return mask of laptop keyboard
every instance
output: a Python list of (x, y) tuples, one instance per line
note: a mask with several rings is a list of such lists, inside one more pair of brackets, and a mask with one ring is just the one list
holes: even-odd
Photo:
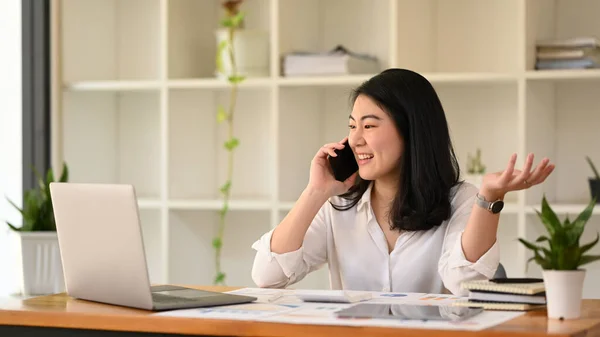
[(182, 304), (196, 302), (198, 301), (198, 299), (190, 298), (186, 298), (171, 296), (153, 293), (152, 294), (152, 298), (154, 303), (173, 303), (175, 304), (180, 303)]

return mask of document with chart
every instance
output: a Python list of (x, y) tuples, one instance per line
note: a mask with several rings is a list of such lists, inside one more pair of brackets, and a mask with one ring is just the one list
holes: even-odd
[[(238, 320), (300, 324), (395, 327), (458, 330), (482, 330), (500, 324), (523, 314), (523, 312), (495, 311), (487, 311), (481, 310), (475, 313), (471, 312), (468, 318), (461, 319), (460, 316), (471, 309), (452, 305), (453, 302), (463, 300), (465, 298), (444, 294), (363, 292), (349, 292), (317, 290), (297, 290), (277, 289), (243, 288), (229, 293), (254, 296), (258, 301), (251, 303), (201, 308), (167, 311), (154, 314), (160, 316)], [(323, 298), (322, 302), (315, 301)]]

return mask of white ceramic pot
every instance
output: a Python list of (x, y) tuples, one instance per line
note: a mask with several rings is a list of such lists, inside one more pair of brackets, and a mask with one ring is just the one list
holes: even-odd
[(555, 270), (544, 270), (543, 273), (547, 302), (547, 308), (548, 318), (555, 319), (576, 319), (580, 317), (584, 279), (587, 272), (583, 269), (571, 271)]
[(20, 270), (18, 276), (19, 276), (21, 295), (26, 296), (54, 294), (64, 292), (65, 288), (64, 283), (64, 279), (59, 247), (56, 232), (21, 232), (14, 233), (16, 253), (20, 260), (17, 266)]
[[(269, 45), (269, 33), (266, 31), (251, 29), (238, 29), (234, 35), (234, 46), (235, 60), (238, 74), (248, 77), (269, 77), (269, 60), (270, 56)], [(222, 52), (220, 56), (223, 67), (224, 75), (215, 71), (217, 77), (224, 78), (232, 74), (232, 68), (228, 52)], [(217, 47), (223, 41), (229, 39), (229, 31), (226, 29), (218, 29), (216, 32), (216, 39)]]
[(474, 185), (475, 187), (480, 188), (482, 184), (483, 179), (483, 175), (481, 174), (466, 174), (464, 178), (465, 181)]

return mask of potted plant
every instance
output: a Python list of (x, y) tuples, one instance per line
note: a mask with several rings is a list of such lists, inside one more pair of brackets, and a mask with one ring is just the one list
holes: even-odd
[[(64, 278), (57, 237), (55, 221), (49, 186), (51, 182), (55, 181), (53, 170), (49, 169), (44, 180), (34, 168), (38, 181), (38, 187), (24, 192), (23, 207), (19, 208), (14, 202), (7, 198), (11, 205), (18, 209), (22, 217), (22, 227), (17, 227), (7, 221), (7, 224), (14, 234), (16, 251), (20, 259), (18, 266), (21, 280), (21, 294), (25, 296), (51, 294), (58, 293), (64, 291)], [(65, 163), (59, 181), (64, 182), (68, 181), (68, 169)]]
[(592, 199), (593, 198), (595, 198), (600, 204), (600, 175), (597, 170), (591, 159), (587, 156), (586, 155), (586, 160), (587, 160), (594, 174), (594, 177), (590, 177), (589, 180), (589, 186)]
[(469, 152), (467, 160), (467, 174), (464, 180), (474, 185), (478, 188), (481, 187), (482, 180), (486, 170), (486, 166), (482, 164), (481, 155), (481, 149), (477, 148), (475, 156), (472, 156)]
[(586, 271), (581, 266), (600, 259), (600, 255), (589, 255), (585, 253), (597, 244), (599, 237), (598, 233), (596, 239), (584, 245), (580, 245), (580, 238), (592, 213), (596, 200), (592, 199), (585, 209), (580, 213), (574, 221), (570, 221), (568, 214), (565, 220), (561, 222), (546, 200), (545, 195), (542, 200), (541, 211), (535, 211), (545, 227), (548, 235), (543, 235), (536, 239), (536, 243), (547, 242), (548, 247), (538, 245), (519, 238), (520, 242), (533, 251), (534, 256), (526, 262), (535, 261), (543, 270), (543, 278), (546, 292), (548, 317), (554, 319), (572, 319), (579, 318), (581, 306), (583, 287)]
[[(268, 31), (257, 29), (249, 29), (245, 27), (245, 14), (239, 9), (245, 0), (219, 0), (225, 12), (225, 16), (216, 32), (217, 54), (217, 63), (216, 76), (221, 79), (226, 79), (235, 73), (247, 77), (269, 77), (269, 35)], [(235, 50), (234, 55), (237, 71), (234, 71), (229, 52), (221, 52), (227, 50)]]
[[(239, 139), (235, 137), (233, 130), (234, 121), (234, 117), (236, 109), (239, 85), (246, 80), (246, 75), (240, 72), (238, 65), (238, 55), (239, 51), (235, 41), (242, 25), (244, 21), (244, 13), (238, 11), (238, 7), (243, 0), (237, 0), (235, 1), (225, 1), (224, 6), (227, 11), (227, 15), (222, 24), (225, 28), (227, 32), (223, 37), (216, 55), (216, 61), (217, 72), (227, 79), (229, 90), (228, 106), (217, 105), (216, 119), (219, 124), (225, 124), (227, 136), (223, 146), (227, 154), (228, 161), (226, 170), (227, 174), (225, 182), (221, 186), (219, 190), (223, 197), (223, 204), (219, 214), (219, 221), (217, 233), (212, 242), (212, 245), (215, 251), (215, 274), (213, 284), (218, 285), (226, 285), (226, 274), (222, 267), (221, 262), (223, 243), (223, 239), (231, 194), (234, 164), (234, 151), (240, 144)], [(228, 68), (224, 67), (227, 63)]]

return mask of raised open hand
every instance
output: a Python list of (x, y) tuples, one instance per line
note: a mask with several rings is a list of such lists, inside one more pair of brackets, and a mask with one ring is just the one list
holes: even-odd
[(481, 189), (487, 198), (493, 199), (503, 198), (505, 194), (511, 191), (516, 191), (526, 189), (544, 182), (547, 177), (551, 174), (556, 165), (550, 164), (549, 158), (544, 158), (532, 171), (534, 156), (533, 154), (529, 154), (526, 159), (522, 170), (515, 169), (517, 155), (513, 154), (510, 159), (506, 169), (502, 171), (486, 174), (483, 179)]

